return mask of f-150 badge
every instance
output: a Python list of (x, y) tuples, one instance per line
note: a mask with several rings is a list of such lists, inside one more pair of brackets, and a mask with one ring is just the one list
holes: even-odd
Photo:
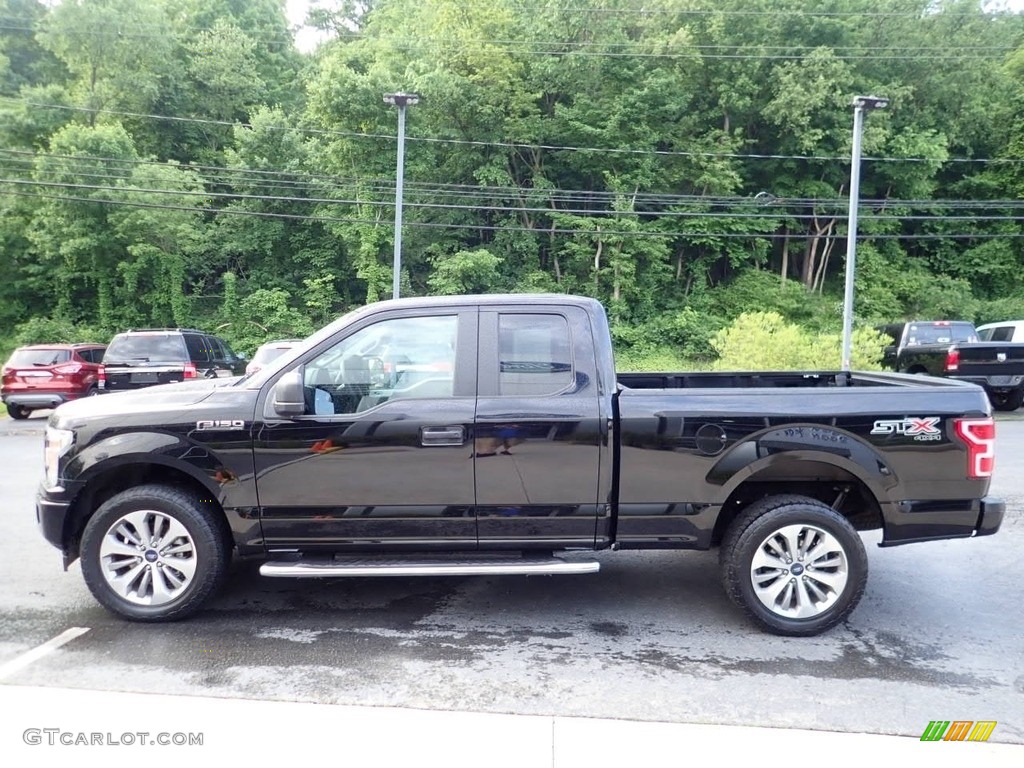
[(943, 432), (937, 426), (940, 421), (940, 417), (912, 417), (904, 419), (884, 420), (876, 420), (871, 431), (871, 435), (905, 435), (919, 441), (941, 440)]
[(196, 422), (196, 431), (213, 430), (237, 430), (246, 428), (244, 420), (201, 420)]

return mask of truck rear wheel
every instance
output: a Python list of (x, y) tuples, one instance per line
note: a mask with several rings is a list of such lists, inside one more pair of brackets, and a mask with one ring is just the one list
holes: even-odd
[(1002, 411), (1014, 411), (1020, 408), (1024, 401), (1024, 388), (1017, 388), (1019, 389), (990, 393), (990, 400), (995, 410)]
[(790, 636), (808, 636), (821, 633), (841, 622), (855, 609), (865, 591), (868, 569), (867, 556), (860, 537), (850, 522), (826, 505), (812, 498), (787, 495), (767, 498), (750, 506), (734, 520), (723, 541), (720, 557), (723, 581), (727, 593), (752, 618), (771, 633)]
[(88, 587), (98, 601), (111, 611), (131, 620), (154, 622), (180, 619), (198, 610), (225, 578), (230, 560), (226, 534), (199, 498), (185, 490), (159, 485), (146, 485), (127, 490), (112, 497), (102, 505), (86, 524), (81, 543), (82, 572)]

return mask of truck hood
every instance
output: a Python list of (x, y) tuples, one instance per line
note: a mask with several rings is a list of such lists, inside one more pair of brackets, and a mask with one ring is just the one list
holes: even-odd
[(64, 426), (71, 423), (98, 418), (108, 418), (112, 416), (174, 410), (201, 402), (218, 389), (236, 382), (238, 377), (231, 378), (204, 379), (160, 385), (134, 390), (103, 394), (76, 400), (60, 405), (52, 414), (49, 422), (51, 426)]

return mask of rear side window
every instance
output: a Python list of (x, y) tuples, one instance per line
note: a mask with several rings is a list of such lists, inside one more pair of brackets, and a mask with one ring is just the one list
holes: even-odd
[(989, 340), (997, 342), (1008, 342), (1012, 341), (1014, 328), (1011, 326), (1003, 326), (987, 331), (991, 334)]
[(85, 361), (89, 363), (100, 363), (103, 357), (104, 350), (100, 348), (94, 349), (80, 349), (77, 354)]
[(208, 336), (206, 339), (210, 357), (211, 360), (223, 361), (228, 359), (228, 356), (224, 348), (224, 346), (217, 337)]
[(187, 358), (186, 350), (180, 334), (150, 333), (116, 335), (107, 349), (103, 359), (105, 364), (124, 364), (154, 362), (184, 362)]
[(543, 396), (557, 393), (571, 384), (574, 378), (572, 361), (569, 326), (564, 316), (549, 314), (509, 314), (499, 315), (499, 394), (503, 396)]
[(51, 366), (66, 362), (70, 359), (71, 354), (69, 350), (55, 349), (38, 349), (26, 350), (15, 350), (7, 365), (11, 367), (20, 368)]
[(208, 362), (211, 358), (207, 340), (204, 337), (192, 334), (185, 334), (185, 342), (187, 347), (190, 360), (194, 362)]

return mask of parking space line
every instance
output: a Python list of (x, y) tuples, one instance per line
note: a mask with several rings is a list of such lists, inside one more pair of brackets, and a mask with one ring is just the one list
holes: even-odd
[(62, 633), (12, 660), (0, 665), (0, 680), (5, 678), (17, 672), (49, 654), (58, 648), (89, 631), (88, 627), (72, 627)]

